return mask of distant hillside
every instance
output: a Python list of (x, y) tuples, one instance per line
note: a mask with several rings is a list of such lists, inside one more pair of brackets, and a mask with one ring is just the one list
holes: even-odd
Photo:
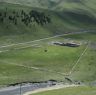
[(95, 7), (96, 3), (96, 0), (0, 0), (2, 2), (4, 2), (16, 4), (27, 5), (28, 6), (41, 8), (53, 10), (57, 11), (72, 10), (78, 10), (87, 11), (95, 16), (96, 16), (96, 5)]
[(56, 9), (57, 8), (59, 10), (66, 8), (71, 9), (69, 8), (73, 8), (88, 9), (96, 9), (96, 5), (95, 7), (96, 1), (94, 0), (0, 0), (1, 2), (5, 2), (17, 4), (28, 5), (34, 7), (40, 7), (45, 8)]
[(56, 6), (55, 5), (53, 9), (60, 11), (61, 9), (61, 11), (66, 10), (78, 10), (76, 11), (80, 10), (89, 12), (94, 15), (96, 16), (96, 0), (61, 0), (61, 2), (59, 2)]
[[(16, 42), (17, 40), (23, 42), (25, 38), (27, 41), (29, 40), (42, 38), (59, 34), (61, 34), (66, 32), (75, 31), (73, 32), (78, 31), (89, 29), (96, 29), (96, 25), (95, 8), (92, 12), (91, 10), (79, 9), (72, 6), (70, 6), (70, 8), (66, 5), (67, 6), (66, 9), (62, 7), (62, 10), (56, 11), (51, 10), (47, 9), (37, 8), (32, 5), (32, 7), (23, 5), (14, 4), (6, 3), (2, 3), (1, 1), (0, 6), (0, 38), (4, 43), (4, 40), (6, 40), (5, 43), (7, 40), (9, 43), (11, 39), (16, 39), (16, 40), (12, 40), (12, 42)], [(63, 0), (57, 1), (59, 2), (55, 2), (58, 6), (54, 6), (54, 10), (55, 9), (64, 1)], [(17, 0), (12, 0), (12, 2), (15, 1), (17, 2)], [(63, 4), (67, 4), (68, 1), (65, 1), (67, 2)], [(19, 3), (22, 0), (18, 0)], [(45, 1), (43, 0), (40, 0), (40, 2), (41, 4), (41, 1)], [(77, 5), (79, 4), (75, 4), (78, 6), (76, 7), (81, 7)], [(7, 1), (9, 2), (10, 1), (11, 3), (11, 0)], [(44, 0), (46, 1), (46, 2), (49, 0)], [(69, 3), (73, 2), (73, 0)], [(29, 0), (31, 1), (33, 1), (34, 0)], [(21, 40), (19, 40), (19, 39), (23, 39)], [(55, 1), (50, 1), (53, 2)], [(47, 20), (49, 19), (50, 21)], [(8, 0), (4, 0), (6, 1)], [(77, 3), (79, 3), (78, 1)], [(81, 8), (83, 8), (82, 6)], [(35, 14), (34, 12), (35, 10)], [(26, 1), (27, 2), (28, 0)]]
[(5, 2), (11, 3), (18, 4), (26, 5), (34, 7), (47, 8), (49, 8), (56, 5), (57, 4), (59, 0), (0, 0), (0, 1)]

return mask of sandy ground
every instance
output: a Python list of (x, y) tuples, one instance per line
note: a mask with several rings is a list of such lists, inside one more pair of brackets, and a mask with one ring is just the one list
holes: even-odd
[(61, 84), (63, 85), (57, 85), (50, 87), (42, 88), (32, 91), (28, 92), (22, 95), (30, 95), (36, 93), (47, 91), (59, 89), (70, 87), (75, 87), (80, 85), (73, 85), (75, 84), (69, 85), (65, 85)]

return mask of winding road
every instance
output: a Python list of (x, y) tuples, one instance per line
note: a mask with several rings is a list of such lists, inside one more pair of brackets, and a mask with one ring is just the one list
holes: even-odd
[(52, 85), (48, 84), (49, 83), (37, 83), (33, 84), (29, 83), (27, 84), (25, 84), (21, 86), (22, 85), (13, 86), (2, 88), (0, 90), (0, 95), (22, 95), (27, 92), (33, 91), (40, 88), (45, 88)]
[(29, 83), (24, 85), (20, 86), (22, 85), (12, 86), (0, 89), (0, 95), (31, 95), (29, 94), (37, 93), (45, 91), (54, 90), (64, 88), (71, 87), (75, 87), (79, 85), (71, 84), (73, 85), (65, 84), (67, 85), (61, 84), (52, 85), (51, 83), (37, 83), (33, 84)]

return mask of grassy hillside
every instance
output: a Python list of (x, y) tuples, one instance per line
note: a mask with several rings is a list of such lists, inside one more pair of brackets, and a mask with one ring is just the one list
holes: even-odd
[(96, 80), (95, 72), (96, 73), (95, 67), (96, 65), (95, 63), (96, 59), (95, 61), (96, 51), (96, 42), (95, 44), (96, 40), (95, 36), (96, 38), (96, 33), (93, 33), (93, 37), (91, 33), (88, 33), (86, 36), (86, 32), (85, 34), (81, 35), (83, 34), (76, 35), (78, 34), (74, 35), (70, 35), (65, 37), (68, 38), (74, 39), (77, 40), (75, 39), (80, 40), (81, 39), (85, 40), (89, 40), (90, 42), (89, 48), (88, 49), (85, 54), (81, 60), (78, 64), (73, 73), (70, 77), (71, 78), (74, 80), (74, 79), (76, 80), (80, 79), (79, 80), (83, 82), (90, 81), (94, 81), (94, 78)]
[(76, 10), (80, 9), (90, 11), (91, 13), (95, 12), (96, 6), (95, 7), (96, 1), (94, 0), (89, 1), (91, 0), (26, 0), (28, 1), (24, 0), (0, 0), (2, 2), (6, 2), (16, 4), (18, 4), (30, 6), (42, 8), (45, 8), (58, 11), (67, 9), (72, 10)]
[(51, 0), (2, 0), (4, 1), (0, 0), (1, 2), (5, 2), (9, 3), (18, 4), (30, 6), (42, 8), (49, 8), (53, 5), (56, 5), (54, 4), (56, 3)]
[[(8, 82), (9, 80), (9, 83), (13, 83), (17, 81), (17, 82), (24, 81), (41, 81), (53, 79), (62, 80), (64, 80), (64, 76), (58, 74), (57, 72), (66, 73), (68, 73), (74, 64), (75, 60), (77, 60), (82, 51), (84, 50), (85, 46), (86, 45), (82, 45), (82, 46), (77, 48), (63, 47), (52, 45), (51, 46), (52, 41), (59, 40), (64, 41), (64, 38), (58, 38), (56, 39), (52, 39), (38, 42), (22, 45), (21, 46), (19, 45), (7, 48), (6, 46), (5, 50), (10, 50), (7, 52), (1, 52), (0, 55), (0, 73), (1, 77), (0, 82), (2, 84), (8, 84)], [(41, 68), (41, 70), (38, 70), (32, 69), (29, 67), (34, 67)], [(31, 46), (35, 44), (37, 44), (37, 46)], [(43, 50), (47, 49), (48, 51), (46, 52)], [(26, 67), (24, 67), (20, 65), (24, 65)], [(27, 49), (26, 46), (29, 46)], [(21, 48), (24, 47), (26, 48)], [(45, 71), (48, 70), (50, 71)], [(43, 72), (42, 70), (43, 68)], [(47, 77), (46, 75), (47, 73)], [(49, 43), (51, 44), (48, 44)], [(20, 48), (22, 49), (19, 49)]]
[[(69, 73), (76, 62), (82, 53), (85, 49), (86, 45), (85, 42), (89, 40), (91, 41), (91, 43), (86, 52), (82, 58), (76, 66), (71, 75), (67, 76), (70, 79), (74, 82), (76, 81), (80, 81), (82, 83), (94, 82), (96, 79), (95, 75), (96, 73), (95, 65), (96, 59), (95, 60), (96, 52), (96, 43), (95, 45), (96, 38), (96, 34), (94, 33), (84, 33), (86, 34), (77, 35), (73, 35), (55, 38), (54, 38), (47, 40), (37, 42), (27, 43), (26, 43), (22, 45), (12, 45), (14, 46), (0, 48), (0, 51), (5, 51), (0, 53), (0, 84), (7, 84), (19, 82), (30, 81), (43, 81), (52, 79), (57, 80), (61, 80), (65, 82), (64, 76), (65, 75)], [(53, 40), (54, 41), (67, 42), (71, 42), (73, 41), (78, 43), (82, 43), (82, 45), (81, 46), (76, 48), (70, 47), (65, 47), (52, 45)], [(30, 67), (33, 67), (40, 68), (40, 70), (37, 70)], [(83, 36), (86, 35), (86, 37)], [(6, 51), (7, 49), (9, 51)], [(47, 50), (47, 52), (44, 51)], [(67, 38), (69, 39), (64, 39)], [(90, 38), (89, 36), (90, 34)], [(63, 73), (64, 75), (62, 75)], [(35, 46), (32, 46), (33, 45)]]
[[(0, 3), (0, 84), (7, 84), (26, 81), (37, 81), (53, 79), (60, 80), (64, 80), (64, 76), (62, 76), (58, 74), (53, 74), (57, 72), (65, 73), (69, 72), (72, 67), (84, 49), (85, 49), (86, 45), (84, 42), (90, 40), (92, 42), (83, 58), (79, 63), (79, 64), (72, 74), (68, 77), (72, 79), (72, 80), (77, 81), (86, 82), (95, 81), (96, 79), (95, 75), (96, 75), (95, 65), (96, 59), (95, 60), (96, 52), (95, 44), (96, 38), (96, 33), (89, 33), (82, 34), (78, 35), (71, 35), (58, 38), (51, 39), (38, 42), (34, 42), (21, 45), (15, 45), (7, 47), (5, 47), (6, 45), (23, 42), (31, 41), (33, 40), (47, 37), (64, 33), (81, 31), (82, 32), (85, 30), (90, 30), (90, 32), (92, 32), (91, 30), (95, 31), (96, 27), (95, 6), (95, 1), (90, 3), (89, 1), (85, 0), (85, 1), (83, 0), (79, 2), (73, 2), (73, 0), (66, 1), (62, 0), (55, 2), (56, 5), (52, 7), (48, 2), (48, 0), (43, 1), (51, 6), (50, 8), (55, 10), (56, 8), (56, 11), (51, 10), (43, 8), (34, 8), (34, 6), (30, 7), (23, 5), (13, 4), (7, 3)], [(75, 48), (55, 46), (50, 44), (53, 41), (59, 41), (66, 42), (66, 38), (71, 38), (67, 40), (70, 41), (74, 41), (84, 43), (79, 47)], [(44, 68), (47, 70), (52, 70), (56, 71), (54, 73), (50, 72), (44, 72), (44, 69), (39, 71), (37, 70), (30, 69), (31, 66), (35, 66), (41, 69)], [(9, 1), (12, 3), (17, 2), (16, 0)], [(86, 7), (81, 3), (85, 3), (83, 2), (86, 2)], [(44, 52), (47, 48), (48, 52)], [(19, 3), (22, 0), (18, 0)], [(32, 45), (36, 45), (37, 46), (32, 46)], [(36, 0), (33, 2), (37, 2)], [(60, 10), (58, 10), (59, 8), (60, 6)], [(64, 6), (62, 5), (65, 4)], [(2, 51), (7, 51), (5, 52)]]
[[(63, 12), (56, 12), (43, 9), (24, 6), (11, 4), (7, 3), (0, 3), (0, 15), (1, 13), (0, 20), (0, 44), (9, 44), (13, 43), (29, 41), (34, 39), (38, 39), (46, 37), (55, 35), (60, 34), (71, 31), (77, 31), (89, 29), (95, 29), (96, 23), (96, 19), (93, 15), (86, 11), (77, 11), (73, 10), (75, 11), (68, 10), (67, 12), (67, 10)], [(29, 15), (30, 11), (34, 10), (40, 13), (42, 13), (44, 14), (51, 19), (51, 22), (43, 25), (39, 24), (33, 21), (32, 23), (31, 21), (30, 19), (28, 20), (27, 18), (27, 21), (31, 22), (27, 25), (25, 24), (27, 23), (22, 22), (22, 14), (21, 16), (22, 11), (22, 9), (27, 16)], [(14, 21), (12, 19), (13, 17)], [(10, 19), (11, 16), (11, 21)], [(3, 22), (2, 20), (3, 18)]]

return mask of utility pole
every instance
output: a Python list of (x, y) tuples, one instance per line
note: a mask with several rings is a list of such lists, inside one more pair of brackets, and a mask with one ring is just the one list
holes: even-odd
[(20, 95), (22, 95), (22, 83), (20, 83)]

